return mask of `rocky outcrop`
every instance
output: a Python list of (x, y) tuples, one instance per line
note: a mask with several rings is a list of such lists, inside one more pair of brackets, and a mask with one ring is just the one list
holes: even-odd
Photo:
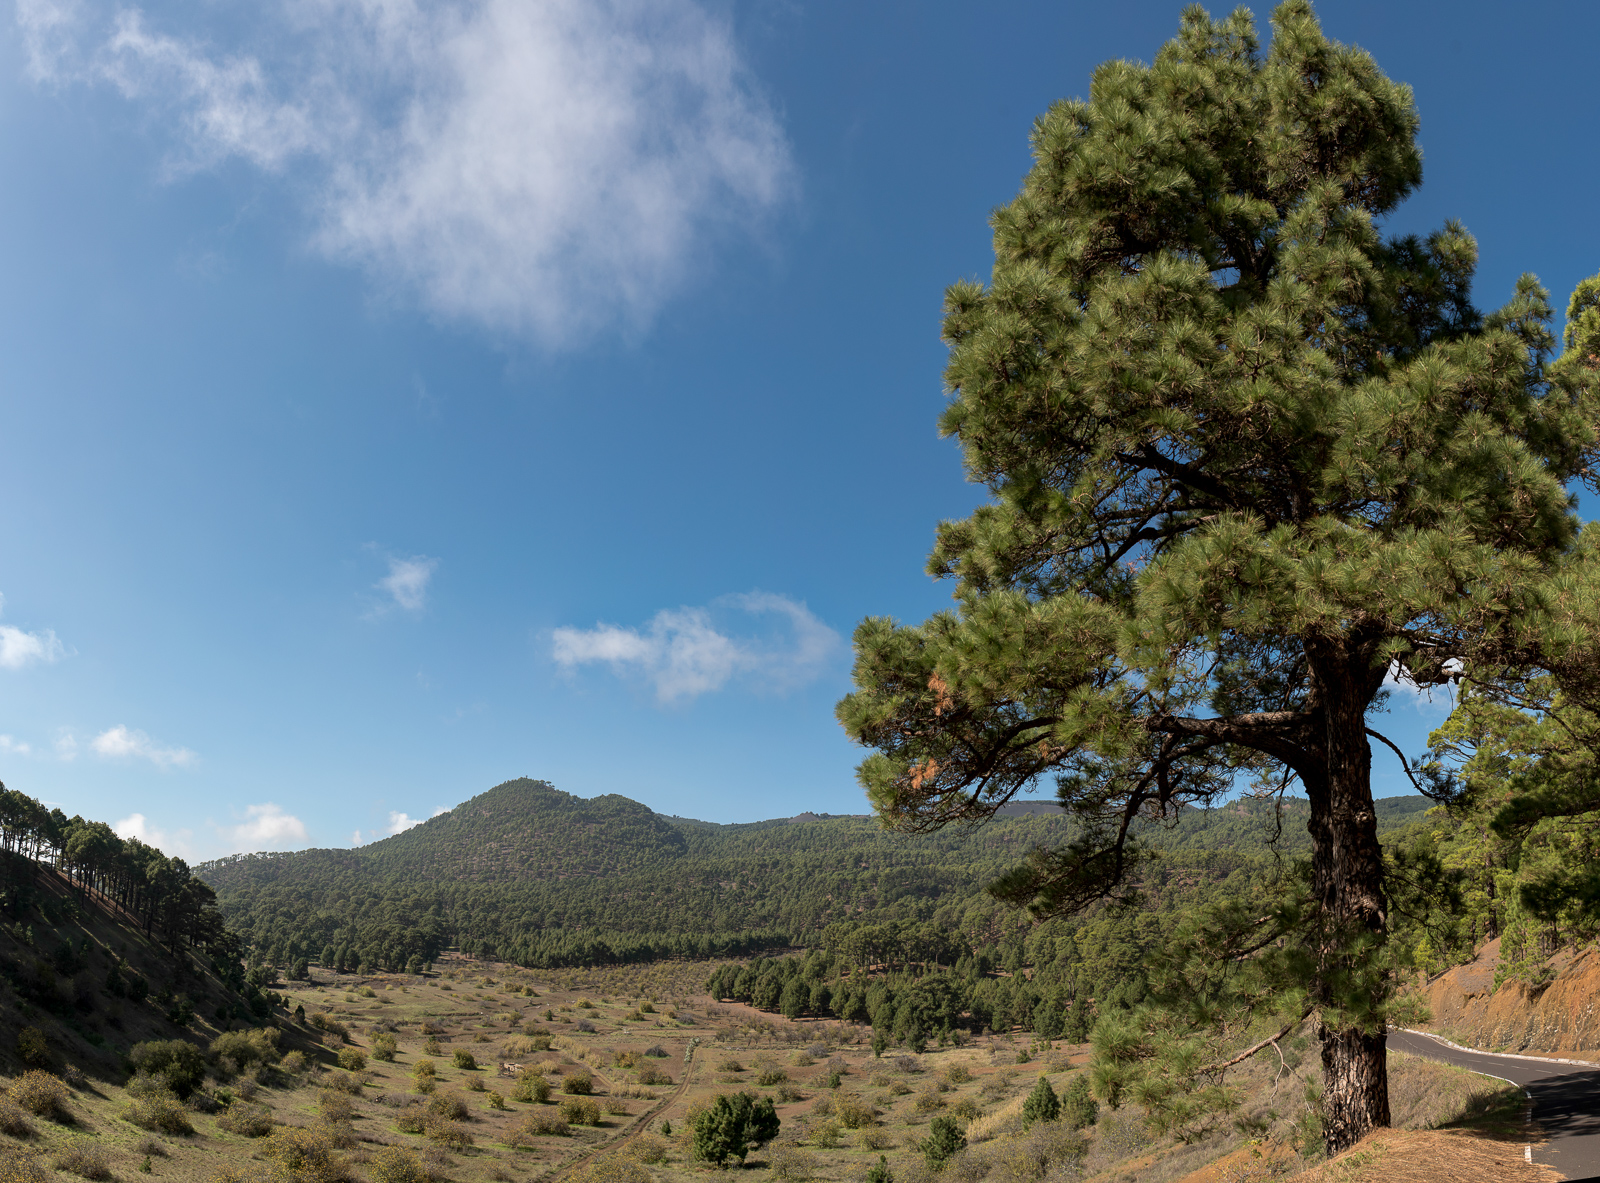
[(1499, 962), (1500, 941), (1488, 943), (1472, 962), (1449, 971), (1428, 982), (1420, 991), (1434, 1018), (1426, 1029), (1468, 1046), (1502, 1051), (1569, 1056), (1586, 1059), (1600, 1058), (1600, 950), (1562, 951), (1545, 963), (1555, 972), (1554, 978), (1541, 986), (1509, 980), (1494, 990), (1495, 972)]

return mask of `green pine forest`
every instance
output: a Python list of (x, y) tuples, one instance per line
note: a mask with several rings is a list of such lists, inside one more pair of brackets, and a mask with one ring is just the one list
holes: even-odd
[[(984, 890), (1035, 846), (1054, 846), (1071, 834), (1071, 821), (1054, 811), (1000, 817), (985, 825), (916, 837), (889, 832), (869, 818), (831, 816), (727, 826), (662, 816), (625, 797), (576, 798), (540, 781), (520, 779), (499, 786), (407, 832), (363, 848), (238, 856), (201, 865), (229, 920), (265, 962), (290, 968), (303, 960), (340, 968), (402, 969), (413, 958), (426, 963), (448, 948), (537, 968), (677, 958), (730, 958), (807, 949), (804, 961), (774, 960), (775, 975), (800, 967), (807, 982), (908, 974), (941, 1001), (913, 1008), (930, 1036), (967, 1011), (970, 1026), (1030, 1025), (1042, 1001), (1066, 1014), (1074, 997), (1138, 999), (1142, 958), (1192, 909), (1253, 890), (1252, 884), (1290, 872), (1309, 849), (1304, 801), (1274, 802), (1248, 799), (1211, 810), (1187, 810), (1177, 824), (1144, 826), (1141, 841), (1163, 853), (1147, 870), (1134, 903), (1037, 923)], [(771, 1009), (871, 1019), (878, 1007), (841, 989), (837, 1005), (817, 997), (754, 989), (766, 962), (743, 980), (722, 982), (718, 992)], [(1386, 834), (1414, 829), (1432, 802), (1414, 795), (1382, 801), (1378, 810)], [(1026, 965), (1034, 972), (1026, 990), (1010, 975)]]

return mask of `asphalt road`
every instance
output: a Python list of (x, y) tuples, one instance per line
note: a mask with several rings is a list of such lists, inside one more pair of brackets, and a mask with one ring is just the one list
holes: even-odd
[(1600, 1068), (1538, 1059), (1459, 1050), (1429, 1036), (1395, 1030), (1386, 1037), (1389, 1049), (1440, 1060), (1507, 1081), (1524, 1088), (1532, 1099), (1534, 1118), (1549, 1140), (1532, 1150), (1533, 1161), (1550, 1166), (1575, 1183), (1600, 1183)]

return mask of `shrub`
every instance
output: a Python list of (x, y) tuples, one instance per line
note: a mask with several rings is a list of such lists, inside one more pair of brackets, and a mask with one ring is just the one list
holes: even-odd
[(668, 1074), (652, 1065), (647, 1065), (639, 1070), (639, 1083), (646, 1085), (659, 1085), (664, 1086), (673, 1084), (673, 1078)]
[(953, 1119), (946, 1117), (936, 1117), (930, 1123), (928, 1137), (920, 1143), (919, 1147), (923, 1152), (926, 1164), (931, 1169), (940, 1170), (946, 1161), (966, 1146), (966, 1140)]
[(170, 1153), (165, 1144), (158, 1139), (151, 1137), (146, 1137), (138, 1140), (134, 1145), (135, 1153), (147, 1156), (168, 1157)]
[(958, 1100), (951, 1108), (951, 1115), (969, 1121), (979, 1116), (981, 1111), (979, 1106), (974, 1099), (969, 1097)]
[(395, 1123), (396, 1129), (403, 1133), (418, 1134), (423, 1132), (427, 1111), (425, 1106), (419, 1103), (412, 1103), (402, 1107), (396, 1116)]
[(944, 1108), (946, 1103), (935, 1089), (927, 1089), (919, 1093), (914, 1103), (914, 1111), (920, 1114), (935, 1112)]
[(6, 1143), (0, 1143), (0, 1183), (49, 1183), (50, 1177), (39, 1164), (34, 1153), (22, 1147)]
[(644, 1050), (643, 1054), (648, 1057), (657, 1058), (669, 1058), (671, 1053), (660, 1045), (653, 1045)]
[(31, 1067), (42, 1067), (48, 1060), (49, 1054), (47, 1041), (42, 1031), (36, 1026), (29, 1025), (22, 1028), (18, 1033), (16, 1039), (17, 1052), (24, 1064)]
[(762, 1069), (757, 1078), (757, 1085), (764, 1087), (773, 1086), (786, 1082), (789, 1078), (787, 1072), (775, 1066), (769, 1066)]
[(548, 1110), (538, 1110), (529, 1114), (519, 1128), (525, 1134), (536, 1137), (549, 1136), (570, 1136), (569, 1125), (555, 1112)]
[(896, 1144), (895, 1138), (888, 1132), (881, 1129), (870, 1129), (863, 1132), (860, 1139), (863, 1147), (869, 1150), (878, 1151), (884, 1151), (894, 1148)]
[(570, 1124), (598, 1126), (601, 1120), (600, 1107), (594, 1100), (578, 1097), (569, 1097), (561, 1102), (557, 1110), (562, 1120)]
[(804, 1099), (804, 1094), (798, 1089), (791, 1085), (786, 1084), (778, 1087), (774, 1094), (778, 1103), (790, 1103)]
[(268, 1135), (275, 1125), (271, 1112), (265, 1105), (253, 1104), (235, 1104), (215, 1119), (218, 1126), (228, 1132), (245, 1137), (256, 1138)]
[(469, 1091), (481, 1092), (485, 1090), (486, 1086), (481, 1076), (469, 1076), (463, 1083), (465, 1088)]
[(834, 1149), (839, 1145), (842, 1134), (842, 1126), (836, 1119), (829, 1117), (815, 1125), (810, 1133), (810, 1142), (819, 1149)]
[(973, 1077), (966, 1063), (951, 1063), (943, 1073), (944, 1080), (951, 1085), (957, 1085), (967, 1082)]
[(353, 1072), (365, 1070), (366, 1064), (366, 1056), (357, 1047), (345, 1047), (338, 1052), (337, 1063), (343, 1069)]
[(457, 1151), (464, 1150), (473, 1144), (473, 1139), (458, 1123), (445, 1116), (430, 1112), (423, 1117), (423, 1133), (433, 1143)]
[(893, 1081), (887, 1073), (879, 1072), (872, 1075), (869, 1082), (874, 1087), (889, 1087)]
[(853, 1130), (873, 1126), (876, 1122), (879, 1112), (870, 1102), (856, 1095), (851, 1095), (837, 1098), (834, 1108), (837, 1117), (846, 1128)]
[(524, 1073), (513, 1086), (512, 1099), (524, 1103), (546, 1103), (550, 1100), (551, 1090), (549, 1082), (541, 1075)]
[(62, 1122), (70, 1121), (70, 1114), (67, 1108), (69, 1093), (63, 1082), (52, 1074), (32, 1068), (11, 1082), (6, 1093), (10, 1100), (31, 1114)]
[(158, 1088), (133, 1097), (121, 1113), (123, 1119), (143, 1129), (174, 1135), (187, 1135), (195, 1133), (185, 1108), (170, 1091)]
[(410, 1148), (398, 1146), (386, 1146), (375, 1155), (369, 1167), (369, 1171), (374, 1183), (429, 1183), (429, 1176), (419, 1156)]
[(495, 1110), (506, 1110), (506, 1099), (499, 1091), (489, 1091), (485, 1099), (487, 1108)]
[(291, 1075), (298, 1075), (306, 1070), (308, 1063), (307, 1059), (303, 1052), (296, 1050), (290, 1052), (283, 1056), (278, 1065), (279, 1069)]
[(210, 1056), (219, 1063), (226, 1058), (236, 1066), (235, 1070), (259, 1063), (273, 1063), (279, 1059), (277, 1048), (279, 1033), (276, 1029), (265, 1028), (222, 1033), (212, 1041), (208, 1049)]
[(628, 1115), (629, 1111), (624, 1101), (620, 1097), (612, 1096), (606, 1101), (604, 1106), (606, 1114), (622, 1116)]
[(325, 1087), (354, 1096), (362, 1095), (364, 1085), (370, 1077), (367, 1073), (356, 1074), (340, 1071), (335, 1071), (328, 1074), (325, 1080)]
[(726, 1058), (718, 1063), (716, 1067), (718, 1071), (734, 1073), (738, 1073), (744, 1071), (744, 1067), (739, 1060), (731, 1058)]
[(574, 1028), (581, 1033), (597, 1033), (597, 1028), (594, 1023), (587, 1019), (579, 1019)]
[(477, 1065), (475, 1057), (471, 1052), (464, 1050), (456, 1050), (453, 1054), (453, 1062), (455, 1067), (460, 1070), (468, 1071), (477, 1070)]
[(159, 1079), (180, 1098), (188, 1096), (203, 1080), (206, 1068), (205, 1059), (197, 1047), (183, 1040), (137, 1042), (130, 1051), (128, 1058), (135, 1071)]
[(302, 1183), (339, 1183), (348, 1178), (348, 1171), (331, 1139), (323, 1131), (282, 1126), (276, 1129), (263, 1146), (263, 1154)]
[(1098, 1117), (1098, 1106), (1092, 1094), (1087, 1076), (1079, 1072), (1068, 1084), (1061, 1099), (1061, 1116), (1072, 1130), (1094, 1125)]
[(1060, 1101), (1046, 1077), (1041, 1074), (1036, 1085), (1024, 1103), (1022, 1110), (1023, 1126), (1025, 1130), (1035, 1123), (1057, 1121), (1061, 1112)]
[(769, 1166), (772, 1176), (787, 1183), (801, 1183), (812, 1178), (817, 1169), (817, 1158), (796, 1146), (780, 1146), (773, 1151), (769, 1158)]
[(0, 1100), (0, 1132), (18, 1139), (36, 1136), (37, 1130), (20, 1107), (10, 1100)]
[(384, 1062), (391, 1062), (395, 1060), (398, 1049), (398, 1042), (393, 1034), (383, 1033), (374, 1037), (372, 1044), (374, 1059)]
[(590, 1166), (573, 1176), (574, 1183), (650, 1183), (651, 1177), (636, 1157), (625, 1152), (619, 1152), (597, 1158)]
[(575, 1071), (565, 1076), (562, 1085), (562, 1092), (569, 1095), (586, 1096), (591, 1094), (593, 1090), (593, 1081), (589, 1073), (582, 1071)]
[(913, 1091), (906, 1082), (899, 1080), (894, 1080), (889, 1085), (888, 1090), (891, 1095), (898, 1096), (908, 1095)]
[(103, 1151), (95, 1147), (76, 1144), (59, 1151), (55, 1158), (54, 1165), (57, 1170), (75, 1174), (86, 1179), (100, 1181), (112, 1178), (112, 1172)]
[(353, 1104), (348, 1094), (341, 1090), (329, 1088), (323, 1088), (318, 1094), (318, 1108), (321, 1115), (331, 1120), (351, 1120), (354, 1111)]
[(902, 1055), (896, 1057), (894, 1061), (895, 1070), (904, 1073), (920, 1073), (924, 1068), (916, 1056)]
[(436, 1066), (431, 1059), (424, 1057), (418, 1059), (413, 1066), (412, 1073), (413, 1078), (430, 1077), (436, 1075)]
[(790, 1059), (791, 1066), (802, 1067), (808, 1067), (813, 1065), (816, 1061), (805, 1051), (802, 1050), (794, 1052)]
[(627, 1152), (641, 1162), (648, 1164), (659, 1164), (665, 1160), (670, 1144), (664, 1137), (646, 1132), (636, 1137), (627, 1147)]
[(468, 1115), (468, 1107), (464, 1098), (458, 1093), (451, 1091), (437, 1094), (431, 1098), (426, 1107), (428, 1112), (452, 1120), (465, 1120)]

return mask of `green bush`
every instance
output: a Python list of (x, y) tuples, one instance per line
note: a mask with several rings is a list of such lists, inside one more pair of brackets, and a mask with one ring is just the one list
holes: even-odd
[(595, 1101), (580, 1097), (568, 1097), (561, 1102), (558, 1108), (558, 1112), (562, 1120), (570, 1124), (598, 1126), (601, 1120), (600, 1107)]
[(395, 1060), (398, 1049), (397, 1039), (391, 1034), (383, 1033), (375, 1036), (372, 1043), (373, 1051), (373, 1059), (384, 1062), (391, 1062)]
[(225, 1058), (242, 1068), (259, 1063), (275, 1063), (279, 1058), (277, 1047), (279, 1032), (275, 1029), (266, 1028), (222, 1033), (213, 1040), (207, 1049), (213, 1061), (220, 1061)]
[(398, 1146), (387, 1146), (378, 1152), (372, 1160), (369, 1171), (374, 1183), (430, 1183), (430, 1177), (419, 1156), (409, 1148)]
[(552, 1091), (549, 1082), (542, 1075), (525, 1073), (513, 1084), (512, 1099), (524, 1103), (544, 1103), (549, 1101)]
[(354, 1072), (364, 1070), (366, 1066), (366, 1057), (360, 1050), (354, 1047), (345, 1047), (338, 1052), (337, 1062), (341, 1068)]
[(206, 1068), (205, 1057), (194, 1045), (182, 1040), (165, 1040), (137, 1042), (129, 1052), (128, 1059), (135, 1071), (160, 1080), (179, 1098), (187, 1097), (203, 1080)]
[(58, 1152), (54, 1164), (57, 1170), (75, 1174), (88, 1180), (103, 1181), (113, 1178), (112, 1171), (103, 1151), (96, 1147), (76, 1143)]
[(933, 1170), (940, 1170), (948, 1160), (966, 1146), (966, 1140), (953, 1119), (946, 1117), (936, 1117), (930, 1123), (928, 1137), (919, 1144), (927, 1166)]
[(19, 1107), (36, 1116), (64, 1122), (71, 1119), (67, 1105), (69, 1093), (64, 1083), (55, 1075), (33, 1068), (12, 1081), (7, 1089), (7, 1097)]
[(477, 1065), (475, 1057), (472, 1053), (465, 1050), (456, 1050), (453, 1054), (453, 1062), (455, 1067), (460, 1070), (469, 1071), (476, 1070)]
[(1072, 1129), (1079, 1129), (1094, 1125), (1098, 1117), (1098, 1106), (1092, 1094), (1088, 1080), (1082, 1072), (1073, 1077), (1064, 1092), (1061, 1105), (1061, 1116)]
[(22, 1028), (18, 1033), (16, 1039), (17, 1052), (24, 1064), (30, 1067), (41, 1067), (48, 1062), (49, 1055), (47, 1041), (42, 1031), (36, 1026), (29, 1025)]
[(135, 1095), (121, 1113), (123, 1119), (143, 1129), (174, 1135), (187, 1135), (195, 1133), (186, 1109), (169, 1090), (158, 1088), (147, 1091), (142, 1095)]
[(225, 1131), (245, 1137), (256, 1138), (271, 1134), (274, 1124), (270, 1108), (260, 1104), (234, 1104), (216, 1118), (217, 1125)]
[(592, 1077), (586, 1072), (573, 1072), (566, 1075), (562, 1084), (562, 1092), (569, 1095), (584, 1096), (592, 1094), (593, 1088)]
[(1025, 1101), (1022, 1110), (1023, 1126), (1025, 1130), (1037, 1122), (1052, 1122), (1057, 1120), (1061, 1113), (1061, 1104), (1046, 1076), (1040, 1075), (1037, 1084)]

